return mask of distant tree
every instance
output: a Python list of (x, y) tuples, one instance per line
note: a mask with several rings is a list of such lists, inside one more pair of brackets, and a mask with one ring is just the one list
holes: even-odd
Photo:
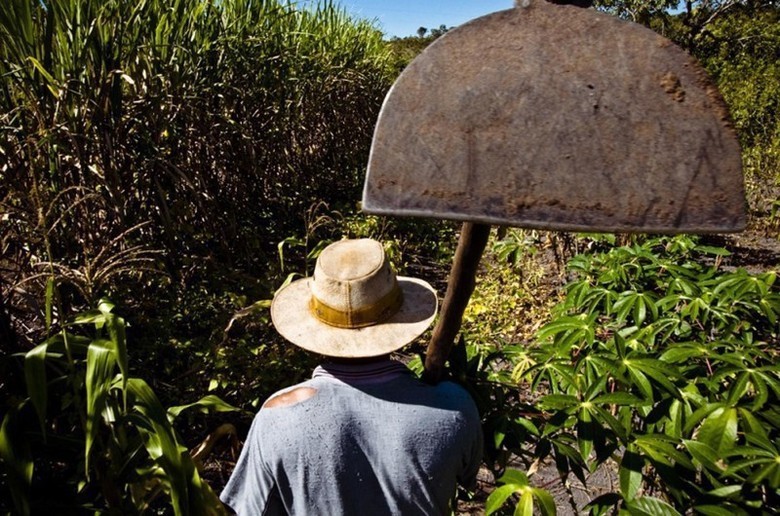
[(423, 38), (426, 34), (428, 30), (426, 27), (422, 27), (422, 26), (417, 29), (417, 34), (419, 38)]
[(430, 35), (433, 36), (433, 39), (437, 38), (441, 36), (450, 30), (452, 29), (443, 24), (436, 28), (430, 30)]

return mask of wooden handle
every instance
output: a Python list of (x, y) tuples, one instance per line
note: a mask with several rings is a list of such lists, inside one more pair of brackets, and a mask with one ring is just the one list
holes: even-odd
[(475, 278), (480, 259), (488, 241), (491, 226), (484, 224), (465, 222), (462, 228), (440, 315), (432, 335), (427, 351), (423, 379), (429, 383), (436, 383), (441, 379), (444, 369), (444, 365), (452, 348), (454, 340), (460, 328), (463, 314), (475, 287)]

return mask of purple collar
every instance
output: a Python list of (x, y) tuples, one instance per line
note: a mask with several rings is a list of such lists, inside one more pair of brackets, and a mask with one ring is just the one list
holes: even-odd
[(338, 380), (345, 383), (355, 385), (363, 384), (361, 385), (386, 382), (394, 379), (406, 374), (411, 374), (411, 371), (402, 363), (388, 359), (381, 361), (363, 364), (326, 363), (316, 367), (311, 378), (328, 378)]

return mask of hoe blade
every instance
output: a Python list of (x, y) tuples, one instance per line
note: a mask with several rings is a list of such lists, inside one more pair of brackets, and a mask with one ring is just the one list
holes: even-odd
[(743, 230), (746, 216), (740, 151), (726, 106), (716, 88), (696, 61), (673, 43), (646, 28), (591, 10), (550, 4), (540, 0), (524, 0), (530, 5), (494, 13), (472, 21), (440, 37), (405, 69), (386, 97), (375, 131), (363, 197), (363, 210), (369, 213), (419, 216), (546, 229), (619, 232), (725, 232)]

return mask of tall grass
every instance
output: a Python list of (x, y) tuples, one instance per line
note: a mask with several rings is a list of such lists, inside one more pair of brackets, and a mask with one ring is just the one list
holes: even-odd
[[(219, 503), (201, 481), (164, 415), (146, 410), (160, 404), (150, 392), (170, 370), (187, 365), (139, 345), (122, 354), (120, 386), (113, 369), (105, 366), (104, 340), (93, 341), (85, 357), (84, 337), (66, 334), (62, 324), (109, 292), (139, 321), (139, 305), (161, 314), (158, 334), (165, 335), (182, 309), (164, 311), (189, 295), (205, 306), (221, 295), (191, 284), (192, 270), (215, 264), (223, 271), (243, 270), (261, 284), (277, 264), (277, 244), (290, 234), (303, 233), (307, 208), (323, 200), (335, 209), (356, 204), (374, 122), (393, 73), (380, 33), (368, 23), (352, 20), (330, 1), (305, 9), (275, 0), (1, 0), (0, 5), (0, 377), (0, 416), (8, 412), (0, 432), (0, 512), (11, 510), (10, 492), (18, 510), (35, 512), (52, 504), (101, 510), (153, 510), (167, 498), (176, 513), (193, 513)], [(141, 369), (150, 385), (132, 394), (130, 387), (147, 384), (128, 378), (128, 368), (144, 360), (155, 365), (152, 371)], [(14, 350), (26, 352), (25, 368), (18, 368)], [(156, 439), (168, 438), (168, 448), (160, 456)], [(35, 435), (14, 435), (15, 429), (30, 427)], [(188, 325), (199, 326), (198, 314), (188, 314)], [(175, 289), (160, 287), (168, 278), (176, 280)], [(93, 382), (97, 370), (107, 373), (100, 382)], [(189, 349), (184, 352), (201, 360), (203, 355)], [(152, 462), (163, 469), (143, 469)], [(105, 401), (112, 408), (94, 408)]]
[(374, 121), (392, 74), (380, 33), (367, 22), (352, 20), (330, 1), (305, 10), (277, 0), (105, 0), (4, 0), (0, 5), (0, 219), (3, 247), (3, 297), (16, 317), (40, 298), (45, 278), (55, 278), (62, 316), (97, 300), (119, 277), (138, 276), (156, 268), (176, 277), (183, 266), (206, 259), (240, 267), (263, 269), (278, 241), (300, 222), (301, 215), (316, 199), (339, 205), (356, 200)]

